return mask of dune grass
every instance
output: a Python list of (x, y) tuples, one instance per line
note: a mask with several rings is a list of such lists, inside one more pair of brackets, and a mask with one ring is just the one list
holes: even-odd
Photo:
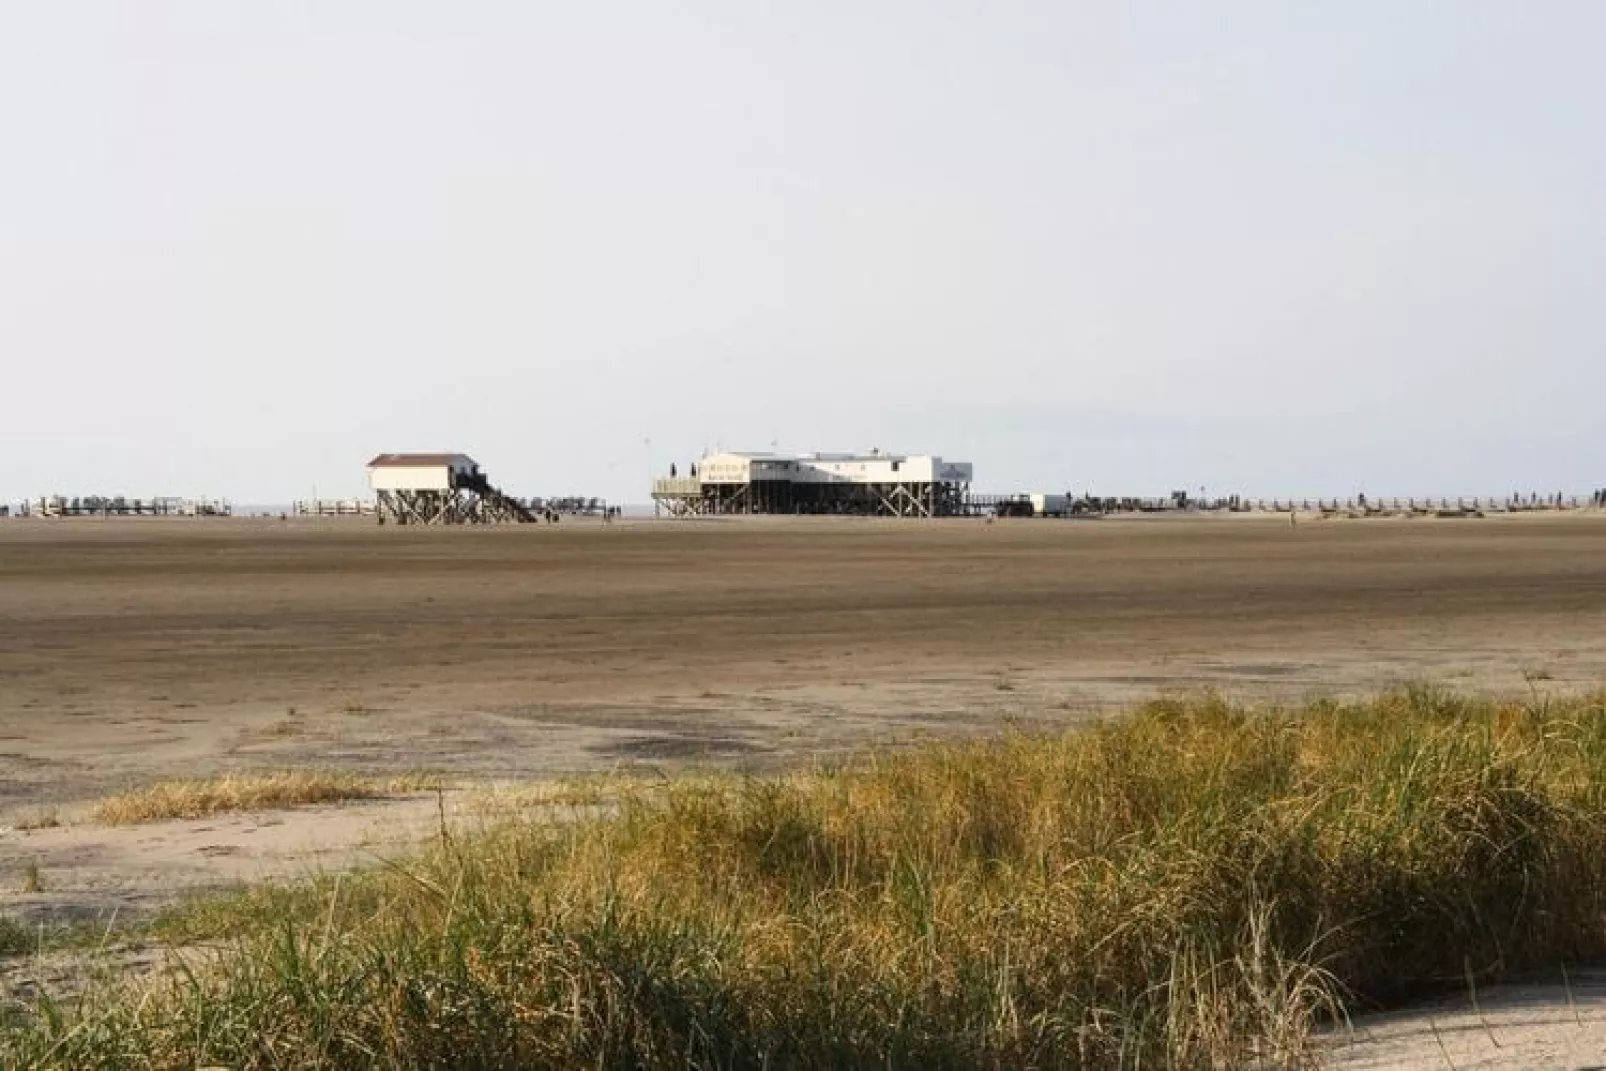
[(33, 945), (29, 931), (21, 924), (14, 919), (0, 914), (0, 956), (16, 955), (29, 951)]
[(371, 797), (435, 787), (437, 779), (411, 777), (379, 782), (344, 771), (309, 769), (233, 772), (211, 778), (166, 780), (102, 800), (90, 810), (90, 819), (103, 824), (122, 825), (175, 819), (193, 819), (225, 812), (284, 808)]
[(1418, 689), (1364, 702), (1255, 714), (1214, 699), (1158, 702), (1085, 731), (875, 753), (842, 767), (771, 779), (707, 776), (622, 793), (611, 816), (557, 824), (513, 821), (439, 842), (415, 859), (286, 888), (261, 887), (176, 910), (158, 928), (180, 947), (221, 942), (207, 960), (67, 1008), (45, 1002), (0, 1041), (0, 1063), (30, 1066), (228, 1067), (1282, 1067), (1304, 1062), (1311, 1027), (1356, 1008), (1606, 953), (1606, 699), (1504, 704)]

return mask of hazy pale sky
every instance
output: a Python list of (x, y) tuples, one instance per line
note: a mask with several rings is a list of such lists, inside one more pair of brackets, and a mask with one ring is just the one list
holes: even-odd
[(465, 450), (515, 494), (581, 492), (643, 502), (648, 473), (712, 448), (920, 450), (976, 463), (980, 489), (1158, 493), (1187, 486), (1265, 495), (1589, 490), (1606, 482), (1606, 4), (1594, 2), (947, 3), (931, 0), (687, 3), (16, 2), (0, 11), (0, 501), (45, 493), (202, 494), (265, 502), (362, 491), (364, 461), (378, 451)]

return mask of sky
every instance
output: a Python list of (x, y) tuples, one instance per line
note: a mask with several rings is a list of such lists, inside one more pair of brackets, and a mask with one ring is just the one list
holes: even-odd
[(0, 502), (43, 494), (220, 495), (250, 503), (363, 493), (365, 460), (380, 451), (467, 451), (509, 492), (646, 501), (648, 477), (712, 449), (903, 450), (974, 462), (978, 490), (1159, 494), (1182, 488), (1260, 496), (1588, 491), (1606, 483), (1606, 4), (1463, 0), (1065, 3), (825, 0), (802, 2), (229, 2), (17, 3), (0, 3)]

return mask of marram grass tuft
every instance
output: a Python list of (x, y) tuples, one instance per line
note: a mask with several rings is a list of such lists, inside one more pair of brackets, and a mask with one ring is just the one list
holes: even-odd
[(1159, 702), (1083, 731), (875, 752), (842, 768), (763, 780), (718, 775), (618, 792), (610, 812), (569, 823), (510, 822), (448, 838), (410, 862), (290, 888), (261, 888), (176, 911), (160, 928), (178, 948), (223, 947), (153, 979), (91, 994), (79, 1007), (36, 1006), (0, 1042), (0, 1063), (33, 1066), (298, 1068), (437, 1067), (1291, 1067), (1308, 1061), (1310, 1029), (1356, 1009), (1606, 952), (1606, 708), (1600, 698), (1505, 704), (1419, 688), (1369, 701), (1255, 713), (1213, 698)]

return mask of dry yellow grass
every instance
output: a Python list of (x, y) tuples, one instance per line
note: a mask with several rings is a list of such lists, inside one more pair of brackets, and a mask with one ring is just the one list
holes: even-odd
[(55, 828), (62, 824), (60, 815), (57, 809), (53, 807), (39, 808), (15, 822), (14, 828), (21, 831), (30, 831)]
[[(566, 811), (575, 815), (612, 813), (624, 798), (640, 799), (651, 791), (652, 783), (623, 775), (592, 775), (570, 779), (483, 784), (465, 791), (460, 807), (464, 813), (485, 817), (501, 818)], [(695, 774), (682, 774), (677, 783), (688, 784), (697, 779)]]
[(1299, 710), (1245, 710), (1213, 697), (1158, 702), (1080, 733), (927, 744), (773, 779), (714, 775), (621, 785), (605, 814), (561, 824), (535, 813), (433, 841), (411, 860), (184, 905), (152, 931), (182, 946), (229, 940), (205, 968), (96, 994), (70, 1007), (44, 1000), (0, 1038), (0, 1066), (53, 1067), (820, 1067), (1261, 1068), (1306, 1066), (1311, 1028), (1365, 1008), (1606, 954), (1606, 694), (1512, 704), (1416, 688), (1365, 703), (1317, 703)]
[(91, 819), (105, 824), (122, 825), (173, 819), (196, 818), (218, 813), (291, 807), (361, 798), (428, 787), (419, 782), (399, 780), (381, 785), (348, 773), (319, 770), (287, 770), (281, 771), (228, 773), (211, 779), (167, 780), (103, 800), (91, 809)]

